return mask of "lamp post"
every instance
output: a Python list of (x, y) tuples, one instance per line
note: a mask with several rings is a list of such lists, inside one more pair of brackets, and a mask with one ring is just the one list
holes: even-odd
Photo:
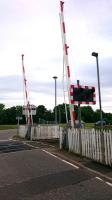
[(105, 163), (105, 150), (104, 145), (105, 147), (104, 142), (104, 138), (103, 127), (103, 123), (102, 119), (103, 121), (102, 112), (101, 99), (100, 84), (99, 69), (98, 54), (99, 53), (93, 52), (92, 51), (92, 56), (96, 57), (97, 72), (98, 86), (99, 100), (100, 114), (101, 128), (101, 133), (102, 133), (100, 137), (101, 137), (101, 145), (102, 159), (102, 163), (106, 164)]
[(57, 107), (56, 109), (57, 103), (57, 86), (56, 81), (58, 77), (56, 76), (53, 77), (53, 78), (55, 81), (55, 124), (57, 124)]
[(101, 127), (102, 130), (103, 126), (103, 122), (102, 111), (101, 98), (100, 84), (100, 80), (99, 71), (99, 64), (98, 57), (98, 53), (94, 52), (92, 52), (92, 57), (93, 55), (96, 59), (97, 71), (98, 88), (99, 98), (100, 115)]

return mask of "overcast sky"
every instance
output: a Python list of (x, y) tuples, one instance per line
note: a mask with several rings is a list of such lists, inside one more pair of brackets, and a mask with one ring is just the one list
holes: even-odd
[[(63, 56), (61, 34), (60, 27), (59, 12), (60, 10), (59, 5), (60, 1), (56, 0), (0, 0), (0, 24), (1, 28), (0, 33), (0, 103), (4, 103), (8, 107), (24, 104), (23, 95), (23, 85), (21, 61), (21, 54), (24, 54), (24, 60), (30, 98), (31, 103), (37, 106), (42, 104), (46, 106), (47, 109), (53, 109), (55, 101), (54, 100), (54, 83), (53, 76), (58, 76), (57, 83), (57, 103), (59, 104), (64, 102), (63, 97), (62, 83), (63, 67)], [(98, 99), (96, 62), (95, 58), (90, 55), (94, 51), (99, 53), (100, 79), (101, 85), (102, 109), (106, 112), (112, 112), (112, 0), (65, 0), (64, 9), (67, 42), (69, 46), (69, 60), (71, 75), (71, 82), (75, 85), (78, 78), (81, 85), (96, 86), (96, 96), (97, 104), (92, 108), (96, 109), (99, 108)]]

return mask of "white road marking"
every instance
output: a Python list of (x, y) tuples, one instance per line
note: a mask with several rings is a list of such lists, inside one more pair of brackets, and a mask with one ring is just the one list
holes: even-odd
[(65, 160), (61, 159), (62, 161), (72, 166), (77, 169), (79, 169), (79, 167)]
[(28, 145), (26, 146), (32, 147), (38, 149), (40, 148), (38, 147), (37, 147), (27, 143), (28, 142), (23, 142), (23, 144)]
[(62, 161), (62, 162), (66, 162), (64, 163), (68, 164), (77, 169), (79, 169), (79, 167), (67, 161), (60, 158), (49, 152), (45, 150), (43, 150), (44, 152)]
[(43, 150), (44, 152), (56, 158), (58, 158), (58, 157), (51, 153), (45, 150)]
[(108, 182), (105, 183), (112, 187), (112, 183)]
[(102, 181), (104, 180), (99, 177), (97, 177), (95, 178), (101, 181)]
[(108, 185), (112, 187), (112, 183), (111, 183), (107, 181), (105, 181), (99, 177), (96, 177), (96, 179), (97, 179)]

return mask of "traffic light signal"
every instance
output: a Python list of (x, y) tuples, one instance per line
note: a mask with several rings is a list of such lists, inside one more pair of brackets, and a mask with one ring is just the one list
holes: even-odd
[(74, 86), (73, 91), (73, 99), (74, 101), (85, 102), (94, 102), (94, 98), (95, 88), (94, 87), (90, 88), (87, 87), (83, 88), (79, 87), (81, 88), (75, 88)]

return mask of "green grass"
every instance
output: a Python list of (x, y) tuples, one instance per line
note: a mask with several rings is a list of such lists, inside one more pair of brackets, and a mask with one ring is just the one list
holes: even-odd
[(85, 123), (85, 128), (94, 128), (94, 123)]
[[(95, 128), (94, 123), (86, 123), (85, 126), (85, 128), (93, 128), (100, 129), (100, 126), (96, 126)], [(112, 130), (112, 125), (107, 125), (103, 126), (103, 129), (106, 130)]]
[[(94, 128), (94, 123), (85, 123), (85, 128)], [(66, 126), (66, 124), (60, 124), (60, 127), (65, 128)]]
[(65, 123), (61, 124), (58, 125), (62, 128), (64, 128), (68, 125)]
[(17, 128), (17, 125), (0, 125), (0, 130), (15, 129)]

